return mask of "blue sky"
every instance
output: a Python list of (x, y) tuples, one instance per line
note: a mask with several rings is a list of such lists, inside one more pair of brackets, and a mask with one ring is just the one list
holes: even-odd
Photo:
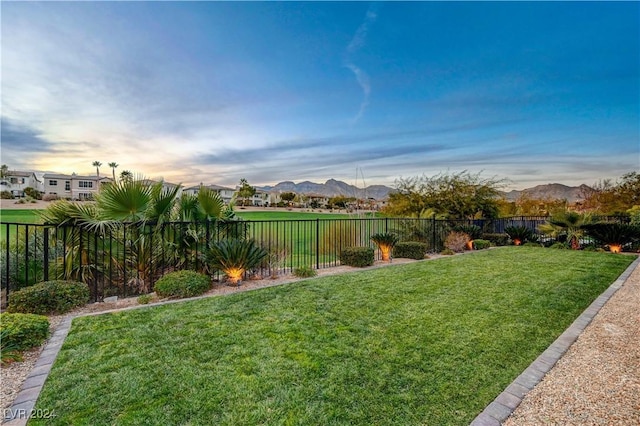
[(1, 2), (2, 60), (1, 161), (11, 168), (86, 174), (95, 172), (91, 162), (102, 161), (101, 174), (111, 174), (107, 162), (116, 161), (119, 169), (186, 184), (209, 183), (234, 185), (244, 176), (253, 185), (273, 184), (283, 180), (323, 182), (331, 177), (357, 183), (393, 185), (395, 178), (464, 170), (511, 180), (510, 187), (519, 189), (543, 183), (588, 184), (640, 169), (640, 2), (581, 2), (445, 2), (260, 2), (256, 3), (198, 2)]

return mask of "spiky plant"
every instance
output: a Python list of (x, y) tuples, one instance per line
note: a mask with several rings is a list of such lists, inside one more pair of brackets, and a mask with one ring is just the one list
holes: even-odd
[(391, 253), (394, 247), (398, 241), (398, 237), (392, 233), (378, 233), (371, 236), (370, 238), (377, 246), (381, 253), (382, 259), (384, 261), (389, 261)]
[(505, 228), (505, 233), (508, 234), (511, 239), (514, 243), (514, 245), (520, 245), (532, 239), (533, 237), (533, 231), (525, 226), (510, 226)]
[(245, 272), (257, 266), (268, 256), (268, 252), (263, 248), (256, 244), (254, 240), (230, 239), (225, 239), (211, 244), (206, 255), (206, 259), (212, 269), (223, 271), (231, 283), (237, 285)]
[(608, 222), (601, 222), (599, 223), (587, 224), (582, 227), (586, 234), (590, 236), (603, 245), (608, 246), (610, 251), (614, 253), (618, 253), (621, 252), (624, 246), (632, 243), (640, 239), (640, 226), (636, 225)]
[(572, 249), (576, 250), (580, 248), (580, 240), (584, 233), (583, 226), (591, 222), (591, 216), (587, 214), (582, 214), (575, 212), (566, 211), (555, 215), (550, 218), (547, 223), (539, 226), (538, 229), (542, 232), (556, 238), (565, 236)]

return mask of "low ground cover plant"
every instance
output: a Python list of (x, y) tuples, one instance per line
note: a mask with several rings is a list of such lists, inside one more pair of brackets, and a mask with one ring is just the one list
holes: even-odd
[(2, 313), (0, 316), (1, 345), (3, 353), (7, 352), (22, 351), (41, 345), (49, 336), (49, 321), (46, 316), (33, 314), (11, 313)]
[(193, 271), (185, 270), (168, 273), (161, 278), (155, 283), (154, 290), (159, 297), (175, 297), (179, 298), (194, 297), (202, 294), (211, 288), (211, 278), (204, 274)]
[(348, 247), (343, 250), (340, 254), (340, 260), (341, 264), (356, 267), (364, 267), (373, 265), (375, 260), (375, 253), (373, 248), (367, 247)]
[(426, 243), (412, 241), (408, 242), (401, 242), (396, 245), (393, 250), (393, 258), (407, 258), (419, 260), (424, 259), (426, 255), (428, 246)]
[(303, 266), (301, 267), (295, 268), (293, 271), (293, 275), (299, 278), (307, 278), (317, 276), (317, 271), (308, 266)]
[[(513, 380), (635, 259), (631, 256), (566, 250), (561, 252), (523, 247), (506, 247), (495, 250), (308, 280), (285, 286), (115, 314), (76, 318), (34, 409), (56, 410), (58, 424), (111, 425), (116, 418), (118, 423), (179, 424), (312, 424), (390, 425), (395, 424), (466, 425)], [(47, 419), (30, 419), (30, 425), (47, 425)]]
[(83, 283), (74, 281), (55, 280), (44, 282), (27, 287), (12, 293), (7, 311), (15, 313), (29, 313), (45, 315), (50, 314), (60, 314), (65, 313), (77, 307), (85, 305), (89, 300), (89, 290), (87, 285)]
[(487, 240), (481, 239), (477, 239), (473, 240), (473, 249), (476, 250), (480, 250), (485, 249), (491, 247), (491, 242)]

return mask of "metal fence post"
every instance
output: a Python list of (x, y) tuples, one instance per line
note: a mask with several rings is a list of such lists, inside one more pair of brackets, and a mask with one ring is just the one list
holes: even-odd
[(319, 233), (320, 233), (319, 229), (320, 219), (316, 217), (316, 269), (320, 269), (320, 248)]
[(43, 237), (43, 243), (44, 247), (43, 248), (44, 266), (43, 277), (44, 281), (49, 281), (49, 228), (45, 226), (43, 229), (44, 232)]

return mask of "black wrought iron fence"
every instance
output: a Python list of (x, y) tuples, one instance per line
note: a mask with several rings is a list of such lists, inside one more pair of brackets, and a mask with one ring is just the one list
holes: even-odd
[(427, 219), (387, 218), (236, 221), (146, 223), (142, 224), (123, 223), (103, 230), (85, 228), (78, 226), (55, 226), (38, 224), (0, 223), (0, 273), (3, 306), (11, 292), (38, 282), (55, 279), (71, 279), (86, 282), (90, 289), (92, 300), (98, 301), (110, 295), (127, 296), (151, 291), (156, 280), (169, 271), (188, 269), (214, 274), (208, 267), (205, 254), (211, 242), (226, 238), (252, 238), (269, 252), (268, 259), (256, 270), (248, 273), (265, 276), (285, 273), (302, 266), (318, 269), (339, 265), (339, 253), (348, 246), (375, 246), (370, 240), (371, 234), (392, 232), (398, 235), (401, 241), (424, 241), (431, 252), (441, 251), (448, 233), (457, 225), (477, 225), (486, 233), (503, 233), (507, 226), (525, 226), (536, 232), (538, 226), (546, 222), (547, 217), (513, 217), (493, 220), (472, 220), (458, 221)]

